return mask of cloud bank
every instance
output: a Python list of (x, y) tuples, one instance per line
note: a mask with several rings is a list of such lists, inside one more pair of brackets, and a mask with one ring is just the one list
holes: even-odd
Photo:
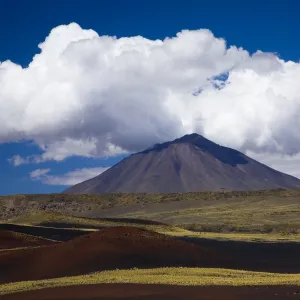
[(87, 168), (77, 169), (73, 171), (71, 171), (61, 175), (50, 175), (51, 170), (49, 168), (47, 169), (37, 169), (29, 173), (31, 179), (33, 180), (40, 181), (45, 184), (49, 185), (66, 186), (74, 185), (96, 176), (102, 173), (108, 169), (109, 168), (105, 168), (99, 167), (97, 168)]
[(36, 163), (52, 160), (60, 161), (70, 156), (100, 157), (141, 150), (159, 142), (170, 140), (191, 132), (197, 132), (218, 143), (244, 151), (277, 155), (291, 155), (299, 152), (300, 140), (300, 63), (282, 60), (275, 54), (258, 51), (253, 54), (235, 46), (227, 45), (224, 39), (215, 37), (212, 32), (206, 29), (180, 31), (176, 36), (162, 40), (150, 40), (140, 36), (121, 38), (110, 36), (99, 36), (95, 31), (82, 29), (77, 23), (55, 27), (43, 43), (39, 44), (40, 52), (34, 56), (31, 63), (25, 68), (10, 61), (0, 62), (0, 143), (27, 140), (34, 141), (43, 151), (42, 155), (27, 157), (15, 156), (10, 159), (16, 166), (25, 163)]

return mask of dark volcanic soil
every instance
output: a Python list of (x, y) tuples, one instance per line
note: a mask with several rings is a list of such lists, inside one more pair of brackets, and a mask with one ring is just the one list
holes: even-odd
[(299, 257), (300, 249), (300, 243), (294, 242), (256, 242), (234, 241), (226, 241), (210, 239), (187, 238), (185, 237), (181, 240), (192, 242), (207, 249), (212, 249), (224, 255), (229, 255), (234, 258), (234, 263), (229, 267), (235, 269), (240, 269), (266, 272), (289, 273), (300, 273), (300, 261)]
[(196, 287), (157, 285), (119, 284), (101, 284), (99, 285), (91, 285), (56, 288), (50, 288), (28, 292), (3, 296), (2, 300), (64, 300), (72, 299), (81, 300), (94, 300), (98, 299), (105, 300), (154, 300), (180, 300), (184, 299), (193, 300), (262, 300), (285, 300), (300, 299), (300, 287), (280, 287), (276, 286), (270, 287)]
[(77, 237), (80, 236), (87, 234), (87, 231), (81, 230), (68, 229), (64, 228), (63, 229), (59, 228), (46, 227), (34, 226), (21, 225), (9, 224), (0, 224), (0, 231), (3, 230), (13, 232), (17, 232), (27, 234), (27, 235), (31, 235), (36, 237), (40, 237), (57, 241), (67, 241)]
[(40, 238), (33, 236), (18, 233), (11, 231), (4, 230), (0, 230), (0, 250), (5, 249), (10, 249), (24, 247), (40, 246), (53, 244), (54, 242), (51, 241), (46, 239)]
[(153, 232), (132, 227), (115, 227), (106, 229), (79, 237), (67, 242), (64, 242), (49, 246), (22, 250), (0, 252), (0, 283), (7, 282), (27, 280), (34, 280), (58, 277), (84, 274), (102, 270), (119, 269), (123, 269), (136, 267), (141, 268), (152, 268), (166, 266), (200, 266), (219, 267), (227, 264), (228, 258), (194, 244)]

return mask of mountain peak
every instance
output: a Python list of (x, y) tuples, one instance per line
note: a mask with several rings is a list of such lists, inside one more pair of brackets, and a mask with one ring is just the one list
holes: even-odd
[(193, 134), (187, 134), (183, 136), (172, 141), (162, 143), (158, 143), (151, 147), (146, 149), (146, 150), (139, 152), (142, 153), (148, 153), (152, 151), (160, 151), (167, 148), (171, 145), (176, 144), (180, 144), (184, 143), (187, 144), (191, 144), (200, 148), (208, 150), (208, 148), (220, 146), (216, 144), (200, 135), (196, 133), (191, 133)]
[(205, 146), (211, 145), (218, 146), (218, 145), (202, 136), (196, 133), (191, 133), (193, 134), (187, 134), (183, 136), (180, 138), (176, 139), (170, 143), (188, 143), (193, 144), (199, 146)]
[(197, 141), (197, 140), (206, 139), (203, 136), (196, 133), (190, 133), (192, 134), (187, 134), (183, 136), (172, 141), (170, 142), (172, 143), (176, 143), (180, 142), (187, 143), (193, 143)]

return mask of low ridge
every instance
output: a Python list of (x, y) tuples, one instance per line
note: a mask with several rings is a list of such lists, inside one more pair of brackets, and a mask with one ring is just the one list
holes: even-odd
[(221, 146), (197, 134), (189, 134), (173, 141), (155, 145), (141, 152), (131, 155), (101, 174), (93, 178), (78, 184), (63, 192), (67, 194), (96, 194), (121, 192), (128, 193), (161, 193), (184, 192), (213, 191), (230, 190), (262, 190), (283, 188), (284, 189), (291, 189), (300, 188), (300, 180), (287, 174), (282, 173), (256, 161), (236, 150)]

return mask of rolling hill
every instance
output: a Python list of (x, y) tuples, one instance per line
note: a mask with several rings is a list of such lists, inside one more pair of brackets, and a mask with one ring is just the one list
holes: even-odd
[(223, 266), (232, 260), (226, 255), (219, 254), (212, 250), (187, 242), (178, 240), (174, 238), (166, 236), (162, 234), (138, 228), (122, 226), (105, 229), (81, 236), (67, 242), (64, 242), (49, 246), (22, 249), (13, 251), (4, 251), (0, 252), (0, 283), (27, 280), (34, 280), (84, 274), (103, 270), (139, 268), (149, 268), (171, 266)]

